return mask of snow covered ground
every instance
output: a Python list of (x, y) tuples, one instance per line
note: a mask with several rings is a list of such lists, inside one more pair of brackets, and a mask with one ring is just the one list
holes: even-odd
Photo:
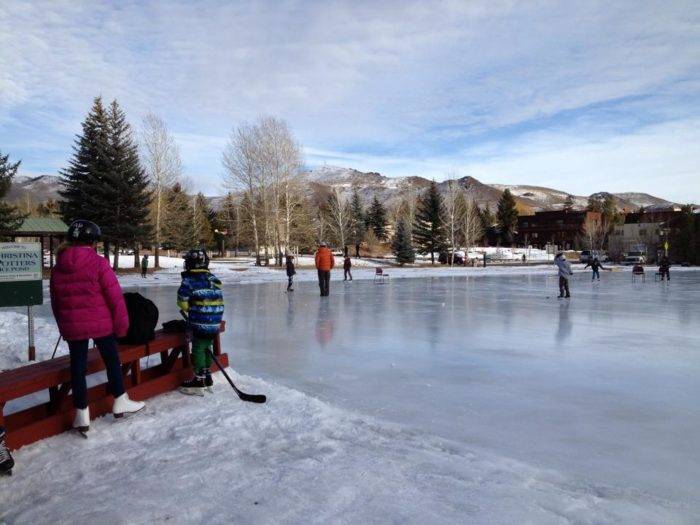
[[(629, 271), (603, 272), (601, 283), (590, 284), (588, 271), (574, 276), (571, 301), (556, 301), (556, 277), (552, 267), (464, 269), (391, 269), (392, 281), (386, 285), (372, 284), (373, 268), (355, 270), (363, 279), (352, 283), (332, 282), (330, 299), (319, 299), (313, 271), (301, 271), (295, 293), (283, 294), (284, 278), (280, 271), (222, 265), (214, 270), (225, 279), (228, 328), (223, 343), (244, 390), (268, 394), (267, 406), (242, 404), (223, 383), (203, 401), (173, 393), (151, 400), (144, 414), (118, 423), (108, 417), (96, 421), (89, 441), (63, 434), (19, 450), (15, 477), (0, 479), (0, 522), (143, 523), (157, 522), (268, 523), (697, 523), (700, 519), (699, 382), (700, 368), (700, 271), (673, 268), (671, 284), (632, 282)], [(174, 301), (178, 269), (150, 277), (127, 276), (121, 280), (158, 303), (163, 321), (177, 316)], [(0, 353), (0, 367), (18, 366), (26, 354), (22, 310), (0, 312), (0, 340), (9, 342)], [(56, 335), (47, 305), (37, 308), (39, 358), (50, 356)]]
[(297, 391), (267, 382), (235, 376), (245, 390), (268, 393), (270, 401), (265, 406), (240, 403), (226, 386), (218, 383), (215, 395), (200, 400), (170, 392), (150, 402), (144, 414), (118, 423), (107, 416), (93, 423), (89, 441), (65, 434), (22, 449), (15, 456), (19, 464), (13, 477), (0, 480), (0, 519), (10, 523), (282, 523), (548, 523), (577, 522), (679, 523), (683, 508), (668, 508), (668, 502), (629, 491), (574, 482), (558, 472), (538, 468), (401, 426), (390, 424), (340, 409)]

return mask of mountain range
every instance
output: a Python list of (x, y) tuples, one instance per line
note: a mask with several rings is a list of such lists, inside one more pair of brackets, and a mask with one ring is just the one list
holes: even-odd
[[(367, 205), (374, 196), (386, 205), (391, 206), (398, 203), (408, 192), (420, 193), (430, 185), (431, 180), (419, 176), (399, 177), (388, 177), (375, 172), (363, 172), (349, 168), (330, 166), (323, 166), (307, 171), (310, 186), (315, 194), (324, 194), (334, 188), (338, 189), (342, 195), (349, 197), (355, 187)], [(455, 179), (459, 185), (468, 191), (481, 208), (487, 205), (494, 211), (500, 196), (507, 187), (513, 194), (521, 213), (561, 209), (569, 194), (563, 191), (544, 187), (524, 185), (486, 184), (470, 176)], [(28, 198), (36, 202), (42, 202), (48, 199), (60, 199), (58, 192), (60, 188), (59, 178), (52, 175), (42, 175), (34, 177), (16, 176), (6, 197), (11, 203)], [(614, 193), (599, 192), (592, 195), (601, 199), (608, 195), (612, 195), (619, 210), (634, 211), (641, 207), (666, 208), (679, 204), (648, 194), (636, 192)], [(589, 196), (580, 196), (572, 195), (575, 209), (582, 209), (586, 207)], [(439, 190), (444, 194), (448, 188), (448, 180), (438, 183)], [(220, 198), (210, 197), (214, 206), (220, 202)]]
[[(387, 177), (375, 172), (362, 172), (348, 168), (329, 166), (323, 166), (309, 171), (311, 184), (333, 188), (337, 188), (347, 197), (356, 186), (365, 203), (376, 195), (382, 203), (393, 205), (412, 187), (419, 192), (428, 187), (432, 181), (419, 176), (401, 177)], [(521, 212), (529, 212), (561, 209), (569, 193), (563, 191), (544, 187), (524, 185), (486, 184), (470, 176), (455, 179), (459, 185), (468, 191), (481, 208), (487, 205), (494, 211), (503, 191), (507, 188), (513, 194)], [(649, 194), (638, 192), (612, 193), (598, 192), (591, 195), (601, 199), (611, 194), (619, 210), (634, 211), (641, 207), (668, 208), (679, 204)], [(572, 195), (575, 209), (584, 209), (587, 205), (590, 196), (580, 196)], [(438, 188), (443, 194), (447, 192), (449, 181), (438, 182)]]

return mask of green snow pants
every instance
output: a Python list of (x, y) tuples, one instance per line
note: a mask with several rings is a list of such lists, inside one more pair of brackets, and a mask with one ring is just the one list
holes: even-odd
[(213, 362), (210, 353), (206, 350), (211, 349), (212, 343), (212, 339), (200, 338), (195, 336), (192, 341), (192, 351), (191, 349), (192, 357), (193, 369), (197, 372), (201, 371), (204, 368), (210, 368)]

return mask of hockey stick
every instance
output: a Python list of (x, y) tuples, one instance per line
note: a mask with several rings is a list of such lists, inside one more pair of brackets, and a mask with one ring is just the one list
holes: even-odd
[[(266, 395), (249, 394), (242, 391), (237, 388), (223, 367), (210, 348), (207, 348), (207, 351), (214, 362), (225, 377), (232, 388), (241, 400), (254, 403), (266, 403)], [(187, 322), (189, 327), (189, 318), (181, 309), (180, 311), (181, 315)]]
[(52, 359), (55, 357), (57, 350), (58, 347), (62, 338), (62, 337), (60, 334), (59, 337), (57, 340), (51, 359)]
[(250, 394), (243, 392), (237, 388), (210, 348), (207, 348), (207, 351), (219, 369), (225, 377), (230, 385), (236, 393), (241, 400), (254, 403), (266, 403), (266, 395)]

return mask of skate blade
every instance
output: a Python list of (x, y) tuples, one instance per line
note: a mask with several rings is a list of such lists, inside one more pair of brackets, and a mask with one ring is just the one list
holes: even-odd
[(182, 393), (186, 395), (197, 396), (203, 397), (204, 395), (204, 389), (196, 388), (181, 387), (177, 390)]
[(74, 427), (73, 430), (76, 433), (80, 436), (85, 439), (89, 439), (87, 433), (89, 429), (89, 427)]
[(0, 472), (0, 475), (5, 476), (12, 476), (12, 471), (11, 469), (7, 471)]
[(120, 419), (133, 414), (136, 414), (141, 411), (145, 408), (145, 405), (143, 406), (137, 410), (132, 412), (114, 413), (113, 414), (114, 418), (116, 419)]

